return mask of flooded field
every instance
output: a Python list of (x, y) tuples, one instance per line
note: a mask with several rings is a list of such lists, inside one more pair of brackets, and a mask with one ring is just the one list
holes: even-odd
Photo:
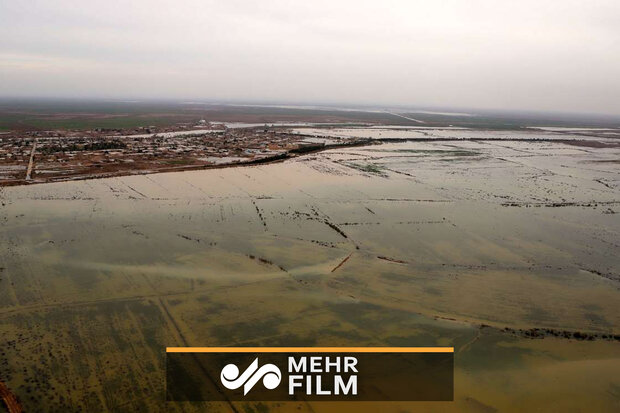
[[(400, 142), (327, 151), (269, 165), (0, 188), (0, 379), (19, 397), (27, 411), (199, 411), (205, 405), (164, 402), (164, 354), (166, 346), (348, 346), (455, 346), (455, 401), (451, 403), (414, 403), (354, 404), (322, 403), (220, 404), (208, 406), (215, 411), (259, 412), (424, 411), (619, 411), (620, 402), (620, 149), (612, 144), (596, 145), (549, 142), (487, 141), (481, 140)], [(427, 133), (447, 137), (463, 136), (463, 131), (446, 129)]]
[(443, 140), (447, 139), (466, 140), (555, 140), (577, 140), (586, 138), (590, 139), (607, 140), (617, 143), (620, 136), (620, 129), (566, 128), (540, 128), (496, 130), (483, 130), (458, 127), (426, 127), (422, 126), (408, 127), (383, 125), (371, 127), (331, 128), (302, 128), (292, 129), (296, 133), (322, 137), (355, 138), (367, 138), (379, 140), (430, 139)]

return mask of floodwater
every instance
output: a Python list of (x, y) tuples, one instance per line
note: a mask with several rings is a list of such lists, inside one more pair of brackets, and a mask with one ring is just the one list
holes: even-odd
[[(215, 404), (214, 411), (381, 411), (617, 411), (620, 406), (620, 342), (609, 335), (620, 335), (620, 174), (617, 149), (584, 147), (550, 142), (444, 141), (392, 143), (326, 151), (277, 164), (3, 188), (0, 193), (0, 377), (22, 400), (27, 411), (199, 411), (204, 405), (163, 403), (165, 346), (298, 346), (455, 346), (455, 401), (450, 403), (289, 404)], [(552, 333), (530, 338), (531, 328), (548, 329)]]
[(456, 127), (441, 127), (443, 128), (418, 126), (412, 127), (376, 126), (374, 127), (327, 128), (295, 128), (291, 131), (295, 133), (320, 137), (363, 138), (386, 140), (391, 139), (399, 140), (408, 139), (430, 139), (481, 140), (571, 140), (593, 139), (605, 141), (617, 142), (620, 137), (620, 129), (599, 130), (582, 128), (572, 129), (555, 128), (551, 130), (481, 130)]

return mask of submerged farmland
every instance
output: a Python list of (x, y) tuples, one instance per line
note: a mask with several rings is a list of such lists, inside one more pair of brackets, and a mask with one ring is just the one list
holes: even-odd
[[(485, 139), (489, 132), (443, 130), (441, 140), (408, 140), (308, 154), (276, 164), (65, 182), (1, 188), (0, 221), (0, 377), (29, 411), (83, 410), (200, 411), (202, 405), (164, 403), (164, 350), (166, 346), (350, 346), (455, 346), (455, 402), (450, 404), (398, 403), (353, 406), (354, 410), (488, 411), (536, 408), (614, 410), (620, 401), (620, 235), (620, 149), (613, 139), (545, 132), (535, 135), (554, 139)], [(343, 411), (339, 404), (232, 404), (209, 406), (217, 411)], [(347, 137), (376, 137), (346, 132)]]

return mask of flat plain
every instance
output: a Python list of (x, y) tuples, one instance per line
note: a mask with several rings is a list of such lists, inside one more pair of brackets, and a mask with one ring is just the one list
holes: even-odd
[[(27, 411), (200, 411), (204, 404), (164, 403), (165, 346), (349, 346), (455, 346), (455, 401), (451, 403), (408, 403), (360, 404), (232, 403), (207, 406), (216, 411), (439, 411), (617, 411), (620, 405), (620, 193), (619, 149), (615, 139), (544, 131), (506, 133), (444, 129), (429, 131), (437, 140), (392, 142), (324, 151), (274, 164), (0, 188), (0, 377), (21, 400)], [(361, 137), (377, 133), (370, 128), (355, 132)]]

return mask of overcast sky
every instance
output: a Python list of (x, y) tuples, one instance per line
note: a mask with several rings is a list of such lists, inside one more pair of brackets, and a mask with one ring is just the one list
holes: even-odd
[(569, 0), (461, 0), (346, 1), (330, 0), (295, 1), (187, 0), (60, 0), (54, 1), (0, 0), (0, 96), (54, 96), (71, 97), (208, 99), (326, 103), (394, 104), (415, 106), (572, 111), (620, 114), (620, 0)]

